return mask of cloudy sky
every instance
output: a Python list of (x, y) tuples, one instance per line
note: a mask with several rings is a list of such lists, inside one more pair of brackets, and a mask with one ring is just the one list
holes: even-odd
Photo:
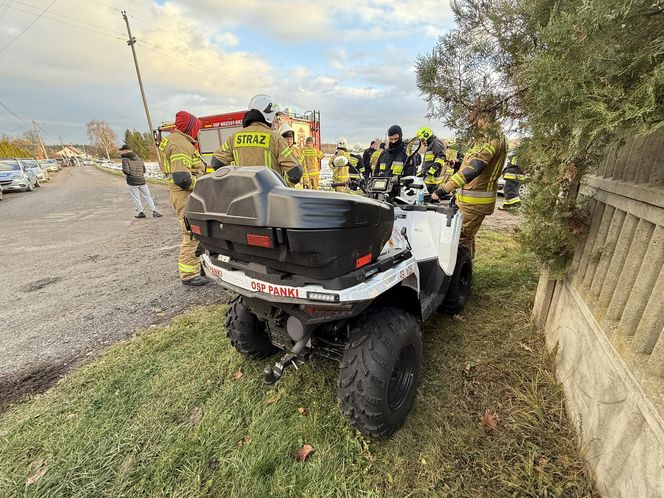
[[(278, 0), (98, 0), (0, 0), (0, 134), (16, 135), (31, 126), (31, 119), (41, 124), (47, 143), (56, 143), (59, 136), (66, 142), (87, 143), (85, 123), (92, 119), (106, 120), (120, 136), (126, 128), (148, 130), (121, 11), (127, 9), (154, 125), (171, 120), (180, 108), (202, 116), (245, 109), (252, 94), (267, 93), (297, 111), (320, 110), (323, 142), (331, 142), (341, 134), (353, 143), (384, 135), (390, 124), (401, 124), (408, 135), (427, 122), (425, 104), (416, 87), (413, 66), (416, 56), (430, 51), (439, 35), (451, 27), (452, 18), (448, 0), (326, 0), (304, 1)], [(448, 133), (435, 121), (429, 124), (443, 136)]]

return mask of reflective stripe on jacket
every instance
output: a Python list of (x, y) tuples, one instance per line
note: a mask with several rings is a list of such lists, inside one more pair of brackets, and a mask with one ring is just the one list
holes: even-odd
[(202, 176), (205, 172), (205, 164), (194, 144), (195, 140), (187, 135), (176, 129), (169, 135), (162, 140), (159, 146), (159, 150), (162, 157), (164, 172), (168, 176), (171, 190), (182, 191), (183, 189), (172, 182), (171, 176), (173, 172), (189, 171), (192, 177), (192, 183), (189, 190), (193, 189), (197, 177)]
[(467, 151), (462, 164), (458, 172), (451, 176), (442, 188), (446, 193), (458, 188), (462, 189), (456, 199), (462, 204), (473, 204), (479, 213), (487, 215), (493, 213), (496, 199), (497, 184), (507, 153), (507, 141), (501, 130), (497, 129), (477, 140), (473, 146)]
[(284, 138), (266, 124), (259, 122), (253, 122), (248, 126), (230, 136), (224, 144), (213, 155), (225, 166), (232, 163), (237, 166), (265, 166), (276, 170), (285, 180), (289, 185), (293, 185), (286, 174), (293, 168), (300, 167), (298, 160), (294, 156), (293, 151), (288, 146)]

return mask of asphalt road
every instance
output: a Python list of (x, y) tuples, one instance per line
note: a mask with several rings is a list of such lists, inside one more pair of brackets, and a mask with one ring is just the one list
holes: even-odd
[(180, 285), (177, 272), (177, 256), (180, 237), (176, 217), (168, 201), (167, 187), (160, 185), (150, 185), (158, 210), (165, 216), (161, 218), (133, 219), (133, 208), (124, 178), (102, 172), (91, 166), (64, 169), (52, 176), (52, 180), (31, 193), (5, 193), (0, 205), (0, 308), (3, 312), (0, 327), (0, 407), (35, 392), (43, 391), (59, 379), (66, 371), (118, 341), (130, 337), (138, 329), (169, 320), (173, 316), (195, 305), (208, 304), (225, 300), (227, 295), (214, 283), (198, 290)]

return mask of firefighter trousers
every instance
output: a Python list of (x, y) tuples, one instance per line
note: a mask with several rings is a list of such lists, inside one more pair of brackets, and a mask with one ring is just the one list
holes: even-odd
[(309, 173), (309, 188), (314, 190), (318, 190), (319, 188), (319, 176), (320, 175), (316, 174)]
[(478, 213), (472, 206), (460, 203), (458, 205), (463, 217), (463, 223), (459, 241), (460, 245), (466, 247), (470, 253), (472, 259), (474, 258), (475, 252), (475, 237), (486, 215)]
[(188, 280), (197, 277), (200, 273), (200, 260), (196, 255), (196, 251), (198, 247), (198, 241), (192, 238), (190, 233), (187, 229), (184, 220), (184, 213), (186, 202), (190, 194), (188, 191), (180, 191), (171, 190), (170, 195), (171, 202), (176, 211), (182, 236), (182, 240), (179, 253), (178, 264), (179, 275), (181, 280)]

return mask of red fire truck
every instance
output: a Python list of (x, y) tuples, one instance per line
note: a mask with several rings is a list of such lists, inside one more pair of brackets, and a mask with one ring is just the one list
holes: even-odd
[[(246, 111), (233, 112), (200, 117), (203, 124), (198, 136), (198, 148), (208, 165), (212, 155), (227, 139), (231, 135), (242, 128), (242, 121)], [(295, 144), (300, 147), (304, 146), (305, 139), (310, 136), (314, 138), (314, 146), (320, 149), (320, 111), (308, 111), (303, 114), (298, 114), (287, 108), (284, 113), (276, 118), (273, 128), (278, 129), (284, 123), (288, 123), (295, 132)], [(161, 124), (157, 131), (159, 143), (164, 132), (170, 132), (174, 127), (173, 123)]]

